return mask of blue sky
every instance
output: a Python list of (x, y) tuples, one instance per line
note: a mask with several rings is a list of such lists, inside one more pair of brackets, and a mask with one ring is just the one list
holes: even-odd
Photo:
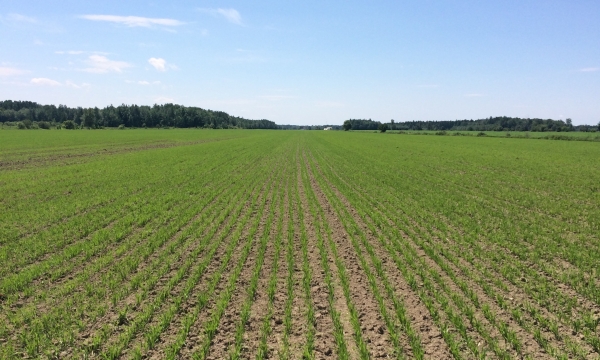
[(600, 1), (594, 0), (413, 1), (148, 1), (0, 0), (0, 99), (28, 100), (73, 106), (103, 106), (122, 103), (151, 104), (169, 102), (212, 109), (253, 119), (266, 118), (281, 124), (340, 124), (347, 118), (369, 118), (382, 121), (438, 120), (508, 116), (572, 119), (574, 124), (597, 124), (600, 120)]

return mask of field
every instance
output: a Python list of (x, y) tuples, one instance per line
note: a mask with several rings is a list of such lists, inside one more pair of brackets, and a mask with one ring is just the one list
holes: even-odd
[(600, 143), (583, 141), (561, 141), (465, 136), (415, 136), (366, 132), (245, 130), (141, 130), (0, 131), (0, 358), (193, 359), (366, 359), (373, 358), (484, 359), (596, 359), (600, 354)]

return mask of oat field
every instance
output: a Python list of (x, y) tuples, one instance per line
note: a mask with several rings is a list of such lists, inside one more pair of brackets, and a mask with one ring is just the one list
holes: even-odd
[(0, 131), (0, 358), (149, 359), (596, 359), (600, 354), (600, 143), (590, 142), (455, 136), (424, 136), (328, 131), (224, 130), (141, 130)]

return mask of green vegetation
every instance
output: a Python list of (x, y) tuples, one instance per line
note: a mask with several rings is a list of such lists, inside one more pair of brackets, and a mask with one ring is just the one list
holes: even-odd
[(553, 132), (568, 132), (572, 131), (593, 132), (600, 131), (600, 122), (596, 125), (585, 125), (573, 126), (572, 119), (560, 120), (532, 118), (516, 118), (503, 116), (501, 117), (490, 117), (486, 119), (470, 120), (438, 121), (418, 121), (396, 122), (392, 120), (388, 123), (383, 123), (369, 119), (352, 119), (344, 121), (355, 130), (378, 130), (380, 125), (386, 125), (392, 130), (415, 131), (425, 130), (432, 131), (510, 131)]
[(255, 129), (273, 129), (277, 127), (274, 122), (267, 120), (250, 120), (239, 117), (232, 116), (224, 112), (171, 104), (148, 106), (129, 105), (109, 106), (102, 109), (96, 108), (70, 108), (64, 105), (43, 105), (28, 101), (18, 101), (6, 100), (0, 102), (0, 124), (11, 126), (15, 125), (19, 129), (27, 129), (38, 128), (42, 129), (59, 128), (71, 129), (78, 128), (93, 129), (107, 127), (119, 128), (132, 127), (136, 128), (159, 127), (230, 129), (234, 128)]
[[(549, 134), (491, 132), (423, 131), (398, 131), (390, 126), (385, 134), (371, 131), (277, 131), (265, 130), (213, 131), (190, 129), (141, 129), (122, 131), (0, 131), (0, 326), (0, 358), (83, 358), (310, 359), (431, 358), (482, 359), (486, 358), (585, 359), (600, 357), (600, 284), (598, 278), (600, 219), (600, 148), (595, 141), (546, 141), (522, 140)], [(587, 139), (583, 132), (570, 132), (571, 139)]]

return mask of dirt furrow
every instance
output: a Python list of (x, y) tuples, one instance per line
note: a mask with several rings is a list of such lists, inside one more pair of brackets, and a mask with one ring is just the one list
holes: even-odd
[[(291, 241), (293, 266), (292, 288), (293, 294), (291, 301), (291, 328), (287, 338), (284, 342), (284, 346), (281, 350), (282, 357), (285, 359), (294, 359), (301, 358), (303, 349), (306, 343), (306, 334), (308, 330), (308, 324), (306, 315), (308, 311), (302, 292), (302, 281), (303, 277), (302, 266), (302, 248), (300, 234), (300, 218), (296, 207), (292, 206), (290, 222), (292, 220), (292, 237)], [(292, 185), (292, 189), (296, 189), (296, 185)], [(291, 203), (295, 205), (295, 198)], [(293, 192), (298, 190), (291, 190)]]
[[(220, 297), (221, 293), (227, 288), (229, 279), (240, 261), (244, 261), (241, 273), (237, 280), (233, 295), (225, 309), (225, 312), (221, 318), (215, 336), (211, 342), (209, 358), (218, 358), (212, 356), (214, 352), (223, 351), (223, 347), (227, 347), (231, 343), (233, 334), (228, 333), (227, 330), (233, 327), (235, 317), (231, 316), (232, 309), (238, 304), (241, 293), (245, 293), (246, 287), (243, 285), (248, 283), (248, 279), (251, 275), (252, 266), (256, 258), (259, 246), (256, 239), (262, 234), (271, 204), (271, 189), (267, 195), (262, 190), (259, 199), (261, 199), (251, 210), (250, 218), (243, 231), (238, 243), (237, 250), (233, 252), (232, 260), (227, 265), (224, 269), (224, 273), (220, 280), (216, 285), (214, 293), (200, 312), (196, 319), (209, 319), (216, 308), (216, 302)], [(207, 335), (203, 331), (206, 324), (202, 321), (195, 321), (191, 327), (185, 342), (185, 347), (181, 349), (180, 357), (187, 358), (200, 351)], [(242, 258), (242, 250), (248, 242), (251, 241), (249, 253), (246, 259)], [(257, 219), (259, 206), (264, 196), (267, 196), (262, 214), (260, 214), (260, 219)], [(251, 232), (252, 224), (258, 221), (258, 226), (256, 230), (253, 234)], [(219, 343), (220, 347), (216, 348), (212, 345)]]
[[(316, 332), (315, 351), (319, 354), (315, 354), (317, 358), (328, 359), (333, 358), (336, 353), (336, 346), (333, 321), (329, 312), (329, 301), (328, 303), (329, 291), (325, 279), (325, 271), (322, 265), (317, 243), (317, 235), (313, 221), (321, 221), (312, 217), (309, 209), (310, 207), (303, 183), (299, 178), (298, 185), (302, 210), (304, 214), (304, 225), (306, 229), (308, 237), (308, 254), (310, 266), (312, 270), (311, 296), (314, 304), (316, 322), (315, 326)], [(352, 333), (352, 328), (349, 326), (347, 335)], [(347, 307), (345, 313), (348, 314)]]
[[(219, 228), (207, 241), (211, 243), (219, 240), (219, 245), (197, 261), (200, 267), (204, 267), (198, 279), (189, 291), (189, 295), (183, 298), (178, 312), (165, 328), (155, 345), (150, 349), (146, 357), (161, 358), (172, 356), (172, 352), (185, 351), (185, 343), (177, 343), (182, 335), (186, 339), (192, 332), (181, 333), (182, 329), (188, 329), (196, 325), (197, 316), (189, 317), (197, 311), (201, 314), (210, 304), (210, 300), (214, 297), (203, 298), (203, 294), (214, 291), (220, 287), (224, 278), (214, 276), (223, 272), (228, 273), (227, 265), (231, 271), (230, 259), (235, 264), (238, 260), (240, 243), (240, 239), (247, 235), (250, 224), (247, 220), (255, 211), (252, 200), (256, 195), (260, 200), (263, 196), (260, 187), (255, 187), (246, 198), (245, 204), (231, 215), (224, 219)], [(190, 326), (185, 324), (191, 320)]]
[[(267, 339), (266, 343), (267, 351), (266, 358), (272, 358), (281, 353), (283, 347), (283, 343), (285, 310), (288, 289), (286, 285), (289, 269), (287, 260), (289, 255), (288, 253), (287, 234), (288, 228), (291, 224), (289, 202), (289, 192), (286, 185), (285, 207), (284, 205), (282, 232), (282, 241), (278, 265), (277, 280), (273, 302), (273, 306), (272, 317), (270, 323), (271, 332)], [(253, 351), (248, 358), (255, 358)]]
[[(443, 339), (440, 329), (432, 320), (428, 310), (419, 297), (410, 287), (402, 274), (394, 264), (394, 262), (390, 255), (363, 221), (361, 217), (353, 206), (343, 194), (331, 182), (323, 173), (320, 169), (320, 165), (315, 161), (315, 167), (319, 174), (326, 182), (335, 195), (352, 215), (354, 220), (359, 226), (369, 241), (378, 257), (381, 259), (387, 274), (394, 285), (396, 296), (403, 300), (407, 314), (411, 322), (413, 329), (417, 331), (424, 351), (427, 356), (440, 359), (448, 359), (452, 357), (450, 353), (447, 345)], [(405, 347), (410, 350), (410, 344)], [(379, 237), (383, 234), (377, 234)]]
[(357, 256), (349, 235), (344, 228), (335, 210), (328, 200), (326, 196), (316, 183), (312, 182), (312, 186), (321, 207), (324, 211), (325, 216), (329, 226), (332, 231), (331, 237), (336, 245), (350, 276), (350, 287), (352, 300), (359, 312), (359, 317), (364, 340), (367, 344), (370, 353), (372, 357), (386, 357), (394, 353), (392, 341), (383, 319), (380, 313), (377, 302), (373, 295), (369, 290), (369, 282)]
[[(216, 335), (211, 343), (211, 348), (207, 359), (222, 359), (232, 354), (236, 343), (235, 335), (238, 326), (242, 326), (243, 338), (242, 346), (247, 349), (258, 344), (253, 343), (249, 343), (250, 338), (245, 330), (248, 328), (253, 329), (256, 327), (260, 329), (261, 321), (250, 313), (248, 320), (245, 324), (239, 324), (241, 316), (242, 309), (248, 297), (248, 290), (255, 272), (259, 272), (258, 280), (262, 275), (266, 278), (264, 271), (273, 261), (269, 262), (269, 252), (272, 261), (274, 247), (272, 242), (274, 233), (274, 228), (272, 224), (268, 224), (270, 212), (277, 208), (277, 202), (272, 194), (266, 202), (265, 209), (258, 226), (258, 230), (254, 236), (254, 245), (252, 248), (237, 282), (234, 293), (221, 319), (220, 325), (217, 329)], [(260, 241), (263, 236), (267, 237), (267, 243), (265, 248), (261, 246)], [(259, 296), (258, 289), (251, 301), (256, 301)], [(268, 235), (264, 233), (268, 225), (270, 226)], [(258, 263), (262, 257), (264, 263)], [(276, 193), (276, 189), (270, 190)]]
[[(287, 182), (282, 181), (282, 187), (274, 223), (271, 228), (271, 243), (275, 244), (272, 249), (267, 248), (263, 273), (260, 279), (256, 295), (256, 299), (251, 308), (251, 321), (247, 330), (247, 340), (241, 355), (243, 359), (255, 359), (261, 356), (261, 350), (263, 358), (274, 357), (275, 347), (269, 347), (268, 339), (275, 332), (283, 334), (283, 303), (285, 291), (284, 281), (287, 274), (286, 252), (287, 248), (284, 243), (287, 228), (289, 224), (288, 210), (289, 196)], [(271, 288), (274, 280), (273, 294)], [(268, 328), (264, 328), (268, 322)]]

